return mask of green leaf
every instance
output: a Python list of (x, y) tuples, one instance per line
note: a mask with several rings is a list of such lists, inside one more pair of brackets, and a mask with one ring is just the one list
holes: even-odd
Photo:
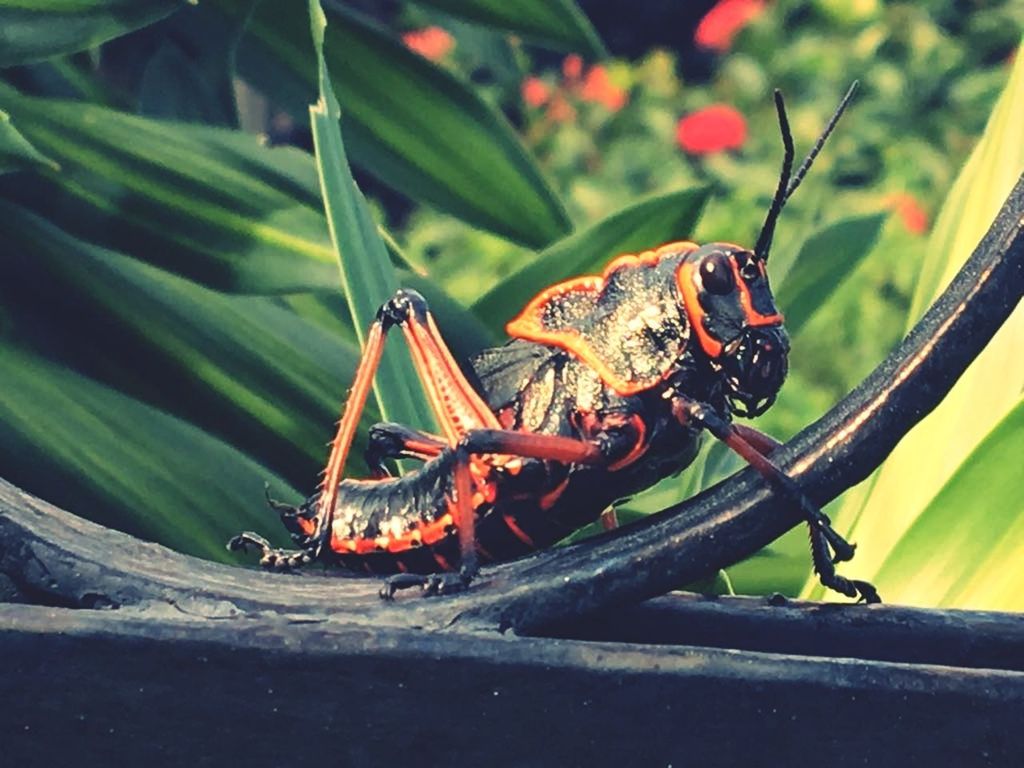
[(808, 237), (775, 293), (776, 305), (784, 312), (787, 331), (794, 336), (818, 308), (822, 306), (872, 249), (887, 218), (887, 214), (873, 214), (842, 219)]
[(598, 35), (586, 17), (572, 0), (418, 0), (419, 4), (434, 7), (447, 13), (513, 33), (536, 42), (569, 52), (576, 52), (598, 60), (608, 55)]
[[(176, 14), (154, 28), (149, 34), (136, 36), (118, 45), (118, 60), (122, 67), (138, 66), (140, 74), (136, 90), (137, 111), (145, 116), (233, 127), (237, 127), (239, 121), (235, 95), (235, 56), (249, 13), (230, 19), (204, 3)], [(125, 50), (131, 44), (136, 61), (132, 60)], [(259, 0), (249, 0), (250, 6)]]
[(501, 335), (506, 322), (516, 315), (537, 292), (546, 287), (572, 276), (600, 271), (607, 262), (620, 254), (652, 248), (675, 239), (684, 239), (693, 229), (710, 194), (706, 188), (700, 187), (653, 197), (622, 210), (585, 230), (566, 237), (547, 248), (532, 261), (486, 294), (474, 304), (473, 309), (494, 334)]
[(72, 99), (92, 102), (109, 106), (119, 106), (124, 99), (124, 95), (119, 88), (113, 87), (99, 78), (92, 57), (72, 54), (70, 55), (19, 67), (9, 80), (17, 81), (19, 89), (38, 97)]
[[(325, 54), (337, 95), (344, 107), (345, 140), (357, 164), (403, 193), (449, 212), (469, 222), (532, 247), (542, 247), (572, 230), (567, 212), (508, 122), (463, 82), (404, 47), (395, 37), (332, 5), (326, 35)], [(315, 92), (316, 71), (303, 21), (288, 0), (268, 0), (258, 6), (238, 55), (242, 74), (255, 82), (272, 84), (283, 76), (307, 85), (304, 96)], [(214, 0), (218, 5), (236, 14), (239, 0)]]
[[(1024, 574), (1019, 567), (1024, 538), (1024, 485), (1020, 477), (1020, 457), (1024, 456), (1024, 398), (1020, 400), (974, 449), (887, 556), (876, 576), (887, 601), (903, 604), (1017, 611), (1024, 611)], [(998, 471), (1009, 464), (1009, 471)]]
[(0, 0), (0, 67), (4, 67), (38, 61), (89, 48), (152, 23), (196, 0)]
[(26, 139), (61, 165), (61, 173), (46, 169), (38, 177), (0, 185), (0, 194), (26, 205), (78, 236), (137, 257), (222, 290), (258, 293), (337, 288), (337, 273), (334, 254), (320, 204), (315, 166), (310, 155), (292, 148), (267, 149), (255, 137), (227, 130), (146, 119), (85, 103), (27, 98), (0, 84), (0, 105), (9, 110)]
[[(859, 578), (871, 578), (972, 451), (1017, 403), (1024, 384), (1024, 305), (1013, 314), (936, 409), (905, 437), (873, 477), (846, 495), (835, 518), (839, 530), (846, 531), (860, 544), (855, 562), (849, 566)], [(991, 116), (984, 134), (962, 171), (944, 205), (926, 251), (928, 255), (911, 319), (942, 290), (946, 281), (970, 255), (1024, 169), (1024, 73), (1024, 57), (1018, 56), (1012, 75)], [(991, 482), (995, 485), (1004, 472), (1019, 481), (1019, 462), (1008, 461), (990, 463)], [(901, 587), (876, 579), (876, 585), (883, 596)], [(811, 580), (803, 592), (813, 596), (821, 593)]]
[(190, 425), (69, 370), (48, 363), (0, 340), (0, 461), (6, 479), (77, 514), (202, 557), (227, 561), (224, 542), (242, 529), (275, 530), (262, 498), (263, 483), (270, 482), (277, 492), (298, 500), (301, 496), (276, 475), (233, 448)]
[[(309, 109), (322, 196), (339, 269), (343, 289), (361, 346), (365, 345), (365, 330), (374, 320), (379, 307), (394, 295), (398, 287), (398, 280), (384, 244), (378, 235), (364, 198), (356, 186), (348, 164), (339, 124), (340, 108), (332, 87), (323, 54), (325, 29), (328, 23), (318, 0), (309, 0), (310, 23), (318, 65), (319, 101)], [(374, 389), (381, 414), (385, 419), (423, 428), (434, 424), (410, 358), (392, 344), (385, 347), (374, 384)]]
[[(0, 84), (0, 101), (29, 126), (26, 133), (59, 160), (62, 173), (42, 173), (38, 179), (21, 178), (0, 189), (0, 194), (29, 206), (67, 230), (105, 246), (131, 254), (221, 290), (267, 294), (303, 290), (337, 290), (337, 277), (333, 249), (322, 209), (315, 161), (309, 154), (290, 147), (266, 148), (256, 137), (236, 131), (148, 119), (83, 103), (25, 97)], [(401, 254), (394, 254), (392, 260), (403, 263)]]
[(221, 294), (117, 253), (84, 243), (19, 207), (0, 201), (0, 217), (4, 222), (6, 256), (0, 259), (0, 304), (13, 316), (12, 327), (35, 330), (37, 338), (50, 327), (57, 343), (36, 342), (32, 348), (54, 362), (81, 370), (133, 396), (157, 405), (226, 440), (310, 491), (327, 454), (324, 448), (359, 356), (357, 348), (268, 298)]
[(59, 170), (59, 166), (54, 161), (40, 153), (17, 129), (11, 122), (9, 116), (6, 112), (0, 111), (0, 174), (12, 171), (39, 166), (47, 166), (54, 171)]
[(138, 112), (149, 117), (234, 126), (236, 121), (233, 101), (228, 101), (214, 83), (204, 77), (204, 73), (194, 60), (177, 45), (165, 40), (148, 62), (141, 78), (138, 101)]
[[(1019, 176), (1024, 152), (1024, 143), (1013, 139), (1024, 135), (1024, 67), (1018, 54), (1010, 79), (993, 111), (981, 140), (971, 155), (950, 191), (936, 220), (906, 323), (909, 329), (954, 277), (990, 224), (994, 215)], [(995, 187), (980, 195), (979, 189), (987, 183)], [(1024, 52), (1024, 46), (1017, 53)]]
[(400, 285), (417, 291), (423, 295), (428, 302), (435, 320), (446, 342), (457, 360), (467, 361), (485, 348), (493, 346), (499, 337), (493, 334), (479, 317), (446, 294), (436, 282), (427, 277), (402, 270), (398, 273)]

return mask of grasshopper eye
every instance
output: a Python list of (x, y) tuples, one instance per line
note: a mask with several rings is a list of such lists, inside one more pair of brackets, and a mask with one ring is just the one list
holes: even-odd
[(716, 253), (706, 258), (701, 264), (700, 269), (701, 281), (704, 289), (712, 294), (723, 295), (730, 293), (734, 288), (734, 276), (728, 259), (724, 254)]
[(753, 254), (740, 254), (737, 262), (740, 275), (747, 284), (755, 281), (762, 275)]

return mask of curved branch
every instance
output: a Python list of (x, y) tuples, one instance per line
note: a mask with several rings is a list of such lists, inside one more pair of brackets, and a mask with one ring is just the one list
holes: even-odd
[[(956, 277), (900, 345), (850, 394), (772, 457), (818, 504), (824, 504), (867, 477), (885, 459), (902, 437), (938, 404), (1011, 313), (1024, 294), (1024, 178), (1022, 174), (990, 228)], [(586, 615), (606, 606), (649, 598), (712, 573), (749, 556), (800, 522), (799, 511), (769, 491), (766, 483), (749, 468), (720, 485), (591, 545), (541, 552), (517, 564), (498, 589), (489, 590), (470, 610), (476, 615), (523, 632), (533, 631), (567, 615)]]
[[(798, 511), (774, 497), (756, 473), (746, 469), (722, 484), (635, 525), (572, 547), (545, 551), (523, 559), (484, 570), (480, 581), (466, 594), (434, 600), (408, 599), (385, 605), (378, 600), (376, 580), (307, 575), (292, 578), (207, 563), (84, 521), (0, 482), (0, 568), (25, 600), (72, 606), (171, 606), (174, 611), (211, 617), (270, 610), (304, 620), (328, 617), (363, 626), (444, 627), (456, 622), (465, 627), (494, 626), (526, 632), (612, 606), (645, 599), (744, 559), (801, 521)], [(871, 473), (910, 429), (937, 405), (1024, 295), (1024, 181), (1022, 177), (979, 246), (949, 287), (897, 349), (851, 394), (773, 456), (813, 499), (824, 504)]]

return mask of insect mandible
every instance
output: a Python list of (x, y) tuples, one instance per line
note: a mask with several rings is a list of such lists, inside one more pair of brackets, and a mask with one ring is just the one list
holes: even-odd
[[(813, 565), (823, 584), (848, 596), (875, 603), (880, 599), (872, 584), (839, 576), (834, 565), (851, 558), (855, 549), (833, 529), (828, 518), (769, 458), (777, 443), (756, 430), (733, 423), (733, 415), (757, 417), (772, 405), (787, 373), (789, 342), (769, 287), (766, 268), (777, 218), (831, 133), (855, 91), (854, 82), (801, 166), (793, 173), (794, 147), (781, 93), (774, 95), (785, 151), (779, 183), (754, 249), (728, 243), (674, 242), (646, 252), (614, 258), (602, 274), (571, 279), (543, 290), (507, 327), (511, 342), (478, 354), (467, 377), (450, 353), (422, 296), (402, 288), (381, 307), (371, 327), (318, 492), (297, 507), (272, 502), (299, 549), (280, 551), (252, 531), (231, 539), (229, 550), (258, 549), (263, 566), (285, 570), (319, 559), (369, 573), (390, 574), (380, 593), (387, 600), (402, 588), (421, 586), (426, 594), (450, 593), (468, 588), (482, 562), (505, 560), (551, 545), (595, 519), (611, 505), (690, 465), (705, 431), (727, 444), (799, 507), (809, 526)], [(388, 422), (371, 427), (365, 457), (373, 475), (366, 480), (341, 477), (378, 364), (387, 331), (400, 328), (442, 434), (431, 434)], [(400, 458), (422, 462), (416, 469), (397, 477), (389, 475), (386, 460)]]

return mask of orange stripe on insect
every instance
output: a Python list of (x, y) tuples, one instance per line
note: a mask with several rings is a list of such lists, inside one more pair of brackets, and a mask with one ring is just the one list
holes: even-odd
[(720, 357), (722, 349), (722, 344), (711, 336), (705, 329), (703, 321), (705, 313), (699, 299), (699, 292), (694, 277), (697, 265), (685, 260), (676, 271), (676, 278), (677, 286), (683, 298), (683, 303), (690, 324), (704, 352), (713, 358)]
[(608, 466), (608, 471), (616, 471), (633, 463), (646, 453), (648, 446), (646, 442), (647, 427), (642, 418), (637, 414), (632, 414), (629, 421), (636, 428), (637, 436), (634, 445), (628, 454), (622, 458)]
[(357, 539), (347, 538), (341, 539), (332, 537), (330, 543), (330, 547), (332, 550), (341, 554), (349, 554), (356, 553), (357, 549)]
[(592, 295), (599, 293), (604, 287), (608, 278), (619, 269), (640, 266), (655, 266), (665, 258), (694, 250), (699, 246), (686, 240), (666, 244), (658, 248), (637, 254), (624, 254), (611, 261), (601, 275), (590, 275), (572, 278), (552, 286), (542, 291), (530, 301), (520, 314), (507, 324), (506, 330), (510, 337), (552, 345), (572, 353), (596, 371), (602, 380), (620, 394), (626, 396), (638, 393), (650, 388), (654, 382), (645, 380), (633, 381), (624, 378), (612, 370), (582, 338), (578, 330), (569, 327), (552, 330), (545, 327), (542, 321), (545, 308), (552, 300), (576, 292)]
[(444, 556), (437, 552), (431, 552), (433, 558), (440, 568), (445, 571), (453, 571), (454, 569), (451, 564)]
[(579, 332), (571, 328), (555, 331), (546, 330), (533, 318), (517, 319), (507, 325), (507, 332), (512, 337), (551, 345), (565, 350), (573, 354), (596, 371), (599, 377), (619, 394), (626, 396), (636, 394), (650, 388), (652, 383), (644, 380), (636, 381), (626, 380), (617, 374), (582, 340)]
[[(723, 344), (708, 333), (704, 325), (705, 311), (700, 301), (700, 292), (696, 278), (699, 263), (682, 262), (676, 272), (676, 283), (681, 294), (689, 322), (704, 352), (714, 359), (722, 354)], [(736, 259), (730, 257), (728, 261), (734, 277), (734, 284), (738, 290), (740, 304), (747, 326), (752, 327), (782, 324), (783, 314), (776, 312), (770, 315), (762, 315), (754, 308), (750, 290), (740, 273)]]
[(569, 484), (569, 477), (567, 476), (553, 489), (540, 497), (538, 501), (538, 506), (543, 510), (547, 510), (554, 506), (554, 505), (564, 492)]
[(449, 512), (437, 520), (433, 522), (423, 525), (420, 529), (423, 543), (428, 546), (433, 544), (447, 536), (454, 524), (454, 519)]
[[(762, 315), (754, 309), (750, 291), (739, 271), (739, 267), (735, 259), (729, 259), (737, 286), (740, 292), (740, 302), (748, 325), (752, 327), (768, 325), (777, 325), (783, 322), (783, 315), (778, 312), (771, 315)], [(764, 268), (763, 263), (758, 264), (764, 279)]]
[(532, 549), (537, 548), (530, 536), (523, 531), (518, 525), (513, 516), (509, 514), (503, 515), (503, 520), (511, 532), (522, 542)]
[(612, 260), (605, 268), (601, 275), (602, 281), (607, 280), (614, 272), (623, 267), (632, 266), (657, 265), (665, 257), (677, 255), (697, 249), (698, 245), (690, 241), (674, 241), (650, 250), (644, 251), (638, 254), (623, 254)]

